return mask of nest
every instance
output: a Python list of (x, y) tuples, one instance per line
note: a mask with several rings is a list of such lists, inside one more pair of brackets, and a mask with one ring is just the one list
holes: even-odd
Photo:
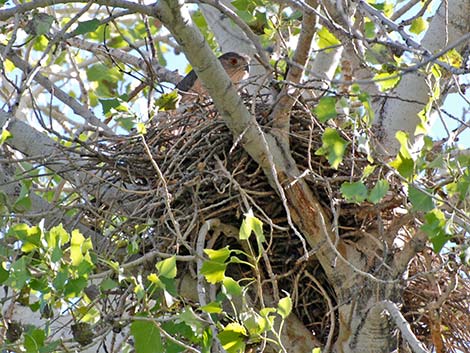
[[(410, 280), (404, 292), (405, 305), (403, 309), (408, 320), (413, 323), (413, 329), (418, 338), (427, 343), (429, 347), (433, 346), (439, 352), (470, 352), (470, 274), (465, 268), (461, 268), (454, 259), (447, 255), (437, 256), (429, 250), (415, 256), (410, 266)], [(428, 274), (423, 277), (423, 273)]]
[[(321, 342), (325, 343), (331, 328), (329, 316), (330, 307), (336, 305), (335, 295), (316, 259), (300, 261), (305, 254), (301, 242), (288, 225), (284, 208), (260, 169), (233, 137), (210, 102), (202, 102), (181, 113), (173, 112), (162, 113), (148, 124), (146, 135), (123, 136), (113, 139), (104, 139), (80, 146), (79, 169), (93, 171), (103, 182), (119, 190), (118, 197), (114, 202), (122, 206), (122, 215), (116, 216), (115, 211), (109, 211), (110, 204), (99, 196), (84, 206), (84, 216), (90, 227), (99, 230), (104, 229), (109, 237), (126, 238), (139, 244), (138, 252), (142, 255), (155, 250), (167, 253), (186, 254), (189, 248), (194, 249), (197, 235), (204, 222), (215, 218), (238, 229), (241, 224), (243, 214), (251, 208), (263, 222), (270, 244), (268, 251), (269, 267), (264, 273), (267, 283), (273, 283), (292, 294), (297, 315)], [(309, 171), (304, 176), (327, 211), (331, 209), (330, 199), (340, 199), (339, 189), (342, 182), (361, 178), (363, 169), (368, 163), (363, 155), (349, 149), (339, 170), (332, 169), (324, 157), (315, 155), (315, 151), (322, 146), (321, 131), (326, 127), (315, 120), (306, 107), (297, 104), (292, 111), (291, 134), (291, 149), (301, 171)], [(383, 204), (380, 208), (343, 203), (338, 217), (340, 235), (347, 237), (358, 229), (376, 228), (378, 212), (382, 221), (391, 223), (396, 216), (392, 210), (404, 201), (396, 198)], [(444, 332), (445, 347), (468, 347), (469, 305), (467, 296), (465, 304), (461, 305), (453, 299), (443, 302), (440, 311), (440, 323), (450, 329)], [(425, 278), (419, 277), (406, 285), (404, 312), (419, 312), (430, 299), (422, 295), (427, 284)], [(428, 345), (434, 344), (430, 334), (432, 321), (426, 319), (425, 315), (412, 315), (410, 319), (414, 331)], [(257, 120), (266, 132), (270, 129), (268, 118), (270, 106), (261, 100), (255, 103)], [(213, 247), (239, 246), (234, 238), (220, 237), (215, 240), (206, 239)], [(470, 292), (468, 277), (465, 282), (459, 282), (458, 296)], [(372, 184), (383, 172), (378, 168), (368, 179)], [(411, 271), (416, 274), (423, 270), (414, 261)], [(353, 134), (343, 130), (344, 139), (353, 140)], [(303, 279), (315, 277), (319, 282), (314, 286), (311, 280)], [(442, 280), (449, 278), (448, 274), (442, 274)], [(83, 154), (83, 146), (90, 152)], [(78, 151), (68, 148), (68, 153)], [(460, 319), (466, 315), (465, 323)]]

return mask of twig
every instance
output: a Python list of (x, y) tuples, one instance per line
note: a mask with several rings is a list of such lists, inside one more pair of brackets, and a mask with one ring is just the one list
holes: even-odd
[(183, 238), (178, 220), (174, 216), (171, 205), (171, 196), (169, 192), (167, 183), (165, 178), (158, 165), (154, 159), (151, 152), (149, 147), (146, 142), (145, 138), (142, 134), (141, 138), (144, 148), (150, 160), (153, 167), (157, 173), (158, 177), (163, 185), (164, 193), (164, 199), (167, 211), (169, 215), (179, 242), (183, 245), (191, 252), (191, 247), (186, 242)]

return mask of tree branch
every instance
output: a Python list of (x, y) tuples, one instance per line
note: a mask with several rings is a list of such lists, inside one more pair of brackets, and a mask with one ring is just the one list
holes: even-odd
[[(292, 59), (295, 65), (291, 65), (287, 74), (286, 81), (296, 84), (300, 82), (306, 65), (309, 59), (313, 36), (315, 32), (315, 26), (316, 16), (309, 12), (305, 12), (303, 16), (302, 26), (297, 46)], [(271, 117), (273, 124), (273, 128), (278, 130), (275, 132), (280, 134), (280, 138), (287, 146), (289, 142), (290, 122), (290, 111), (300, 94), (299, 90), (290, 93), (291, 88), (289, 84), (285, 84), (280, 92), (278, 101), (275, 105)], [(310, 6), (315, 6), (317, 0), (307, 0), (306, 3)]]
[[(419, 150), (422, 143), (422, 136), (415, 137), (415, 129), (421, 122), (418, 114), (429, 100), (429, 88), (426, 82), (426, 77), (421, 73), (416, 72), (403, 76), (400, 82), (393, 92), (394, 95), (402, 99), (390, 100), (386, 98), (377, 102), (373, 106), (376, 116), (373, 127), (377, 138), (377, 152), (383, 156), (395, 156), (401, 146), (395, 136), (398, 131), (404, 131), (408, 133), (410, 139), (410, 143), (414, 146), (413, 150)], [(448, 3), (447, 9), (446, 1), (442, 3), (432, 21), (420, 45), (432, 53), (440, 52), (443, 47), (457, 43), (463, 44), (467, 42), (470, 30), (470, 24), (466, 16), (470, 11), (470, 3), (466, 0), (455, 0)], [(449, 78), (442, 77), (438, 84), (442, 87), (448, 82)], [(434, 119), (430, 114), (427, 123), (428, 127), (433, 124)], [(435, 55), (427, 55), (426, 62)], [(407, 102), (411, 99), (420, 103)], [(451, 19), (447, 25), (446, 16)]]
[[(48, 229), (61, 223), (66, 230), (70, 231), (76, 228), (80, 230), (82, 234), (92, 239), (94, 246), (101, 247), (105, 238), (89, 228), (65, 215), (66, 210), (61, 210), (56, 206), (46, 201), (38, 195), (31, 193), (29, 197), (31, 201), (31, 207), (23, 212), (18, 213), (33, 224), (38, 224), (43, 218), (45, 228)], [(20, 182), (14, 179), (12, 175), (0, 164), (0, 190), (7, 198), (7, 202), (11, 205), (13, 205), (19, 196), (19, 191), (21, 188)], [(2, 118), (1, 116), (6, 113), (0, 112), (0, 121)]]
[[(27, 156), (44, 156), (41, 162), (48, 168), (60, 175), (78, 189), (80, 189), (82, 194), (89, 194), (106, 204), (111, 205), (117, 200), (122, 199), (122, 189), (95, 176), (80, 170), (80, 166), (83, 162), (59, 149), (56, 142), (43, 133), (38, 131), (27, 124), (15, 118), (10, 113), (0, 112), (0, 129), (5, 128), (14, 136), (5, 142), (9, 146)], [(132, 213), (135, 209), (135, 205), (132, 201), (118, 206), (121, 211)]]
[(429, 353), (418, 339), (411, 330), (410, 326), (400, 311), (396, 304), (388, 300), (381, 301), (377, 305), (379, 309), (384, 309), (388, 312), (398, 328), (402, 334), (403, 337), (410, 346), (415, 353)]
[(109, 48), (101, 44), (94, 43), (77, 38), (71, 38), (66, 41), (71, 46), (91, 52), (97, 55), (110, 56), (114, 59), (129, 65), (131, 65), (145, 71), (153, 70), (155, 72), (155, 76), (159, 78), (163, 82), (168, 82), (176, 84), (183, 78), (175, 71), (171, 71), (160, 65), (154, 59), (151, 63), (151, 67), (148, 68), (147, 61), (134, 55), (128, 53), (121, 49)]
[[(105, 124), (98, 119), (93, 112), (73, 98), (51, 82), (51, 81), (39, 72), (36, 72), (33, 78), (36, 81), (42, 86), (53, 96), (54, 96), (72, 109), (74, 113), (83, 118), (87, 123), (99, 128), (104, 132), (110, 136), (115, 135), (113, 131)], [(17, 67), (24, 72), (27, 73), (31, 72), (32, 70), (28, 63), (23, 60), (17, 55), (11, 52), (7, 53), (8, 59)], [(4, 48), (1, 45), (0, 48)]]
[[(37, 0), (25, 3), (3, 10), (0, 10), (0, 21), (3, 21), (17, 14), (21, 14), (35, 9), (47, 7), (60, 4), (81, 3), (89, 3), (89, 0)], [(108, 6), (127, 9), (137, 13), (145, 14), (151, 16), (155, 13), (152, 5), (143, 5), (135, 2), (123, 0), (94, 0), (95, 4), (103, 6)]]

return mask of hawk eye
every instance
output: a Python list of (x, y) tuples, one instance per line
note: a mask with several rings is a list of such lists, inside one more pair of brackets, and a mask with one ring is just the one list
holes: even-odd
[(231, 60), (231, 64), (234, 65), (238, 64), (238, 60), (236, 58), (232, 58)]

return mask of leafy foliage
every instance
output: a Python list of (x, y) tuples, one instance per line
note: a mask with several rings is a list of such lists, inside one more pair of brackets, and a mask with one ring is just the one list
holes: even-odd
[[(466, 351), (470, 337), (457, 326), (468, 317), (468, 300), (470, 160), (466, 151), (468, 111), (459, 115), (441, 103), (450, 91), (464, 97), (467, 81), (466, 52), (454, 41), (429, 51), (420, 39), (433, 29), (436, 6), (423, 1), (404, 14), (402, 1), (363, 1), (341, 10), (306, 1), (292, 4), (259, 0), (235, 0), (228, 11), (221, 2), (213, 3), (233, 21), (224, 29), (231, 33), (241, 28), (256, 51), (249, 70), (261, 67), (268, 71), (251, 75), (249, 84), (236, 85), (253, 120), (241, 128), (235, 140), (225, 123), (235, 107), (215, 107), (208, 96), (179, 108), (177, 90), (171, 90), (180, 76), (173, 71), (177, 66), (184, 73), (183, 54), (189, 55), (182, 32), (174, 33), (155, 17), (155, 5), (124, 1), (119, 9), (104, 1), (89, 2), (85, 7), (70, 3), (35, 8), (40, 3), (12, 4), (0, 0), (0, 66), (2, 119), (0, 179), (0, 283), (4, 288), (0, 346), (3, 351), (51, 352), (105, 349), (110, 352), (181, 352), (195, 350), (210, 352), (220, 345), (229, 353), (245, 352), (257, 347), (286, 352), (286, 325), (293, 314), (326, 346), (334, 337), (361, 336), (342, 331), (341, 319), (349, 303), (343, 291), (354, 277), (354, 287), (366, 292), (372, 287), (398, 300), (403, 297), (388, 285), (401, 279), (400, 293), (420, 293), (427, 279), (439, 287), (427, 302), (440, 303), (438, 320), (430, 308), (410, 295), (398, 303), (415, 333), (427, 345)], [(188, 6), (191, 18), (215, 53), (225, 50), (243, 50), (218, 37), (198, 5)], [(396, 131), (397, 150), (377, 142), (391, 131), (377, 129), (377, 121), (403, 121), (403, 131)], [(430, 133), (437, 112), (444, 126), (437, 139)], [(353, 252), (360, 252), (365, 264), (343, 266)], [(400, 92), (400, 88), (416, 79), (423, 81), (420, 90)], [(337, 250), (343, 257), (333, 272), (323, 259), (337, 257)], [(452, 26), (467, 28), (453, 19), (441, 33), (453, 39)], [(362, 310), (357, 306), (347, 311), (353, 321)], [(261, 136), (256, 148), (248, 149), (252, 136)], [(416, 113), (400, 114), (408, 106), (418, 106)], [(403, 350), (401, 336), (389, 345)], [(28, 320), (18, 320), (21, 309), (27, 310)], [(334, 276), (343, 270), (344, 288)], [(322, 320), (325, 312), (332, 312), (330, 323)], [(330, 233), (332, 244), (318, 236)], [(276, 116), (277, 105), (282, 103), (282, 117)], [(204, 234), (205, 221), (215, 226)], [(387, 110), (398, 103), (394, 117)], [(408, 250), (413, 256), (400, 264)], [(397, 268), (407, 268), (406, 273), (395, 274)]]

